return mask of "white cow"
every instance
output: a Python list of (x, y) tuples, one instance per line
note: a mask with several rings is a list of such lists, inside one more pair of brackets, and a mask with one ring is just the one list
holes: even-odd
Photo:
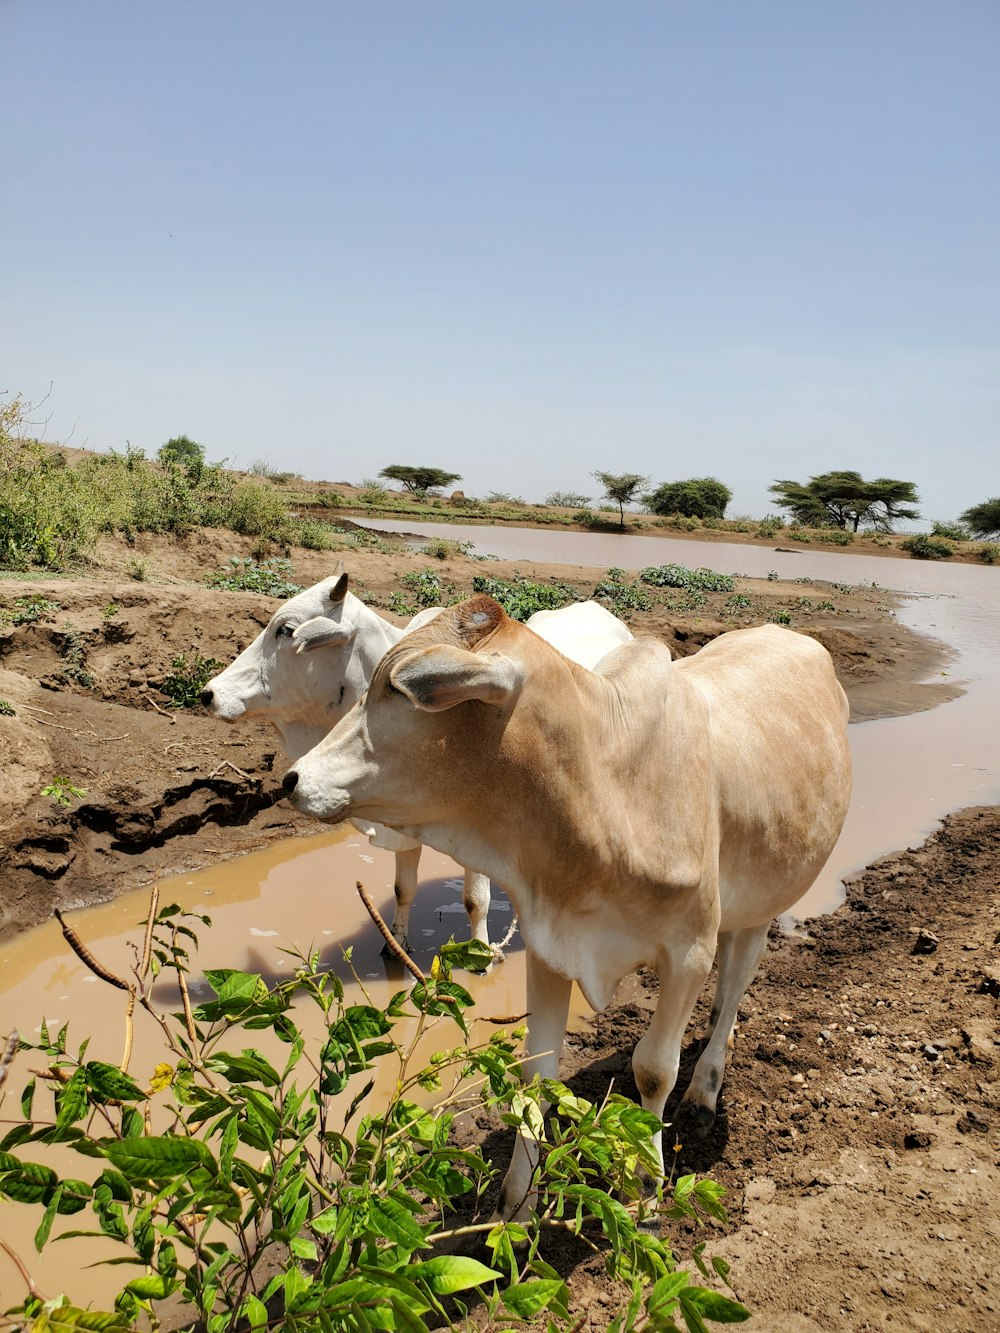
[[(384, 620), (348, 590), (349, 579), (341, 563), (334, 575), (284, 602), (258, 637), (226, 669), (207, 683), (200, 700), (219, 718), (230, 723), (256, 716), (271, 722), (291, 763), (314, 748), (363, 695), (380, 658), (406, 634), (437, 616), (440, 607), (417, 614), (404, 631)], [(538, 612), (527, 623), (574, 659), (589, 666), (632, 636), (625, 626), (597, 603), (587, 601), (556, 611)], [(375, 846), (395, 852), (395, 913), (391, 931), (405, 946), (411, 906), (417, 889), (421, 841), (404, 837), (369, 820), (352, 820)], [(463, 895), (473, 937), (488, 944), (489, 877), (466, 870)]]
[[(690, 657), (673, 663), (664, 644), (648, 638), (621, 646), (590, 672), (572, 663), (481, 596), (451, 609), (392, 648), (374, 674), (365, 700), (286, 775), (285, 785), (298, 809), (330, 822), (358, 816), (379, 821), (498, 878), (514, 900), (527, 950), (528, 1061), (542, 1077), (556, 1077), (573, 979), (597, 1010), (607, 1005), (622, 975), (646, 964), (660, 977), (658, 1006), (632, 1058), (643, 1105), (661, 1117), (677, 1075), (682, 1036), (718, 946), (719, 971), (711, 1035), (686, 1094), (704, 1128), (712, 1122), (738, 1006), (764, 952), (769, 922), (803, 895), (828, 857), (843, 824), (851, 789), (846, 702), (827, 651), (810, 638), (773, 626), (727, 632)], [(530, 1206), (537, 1144), (522, 1136), (503, 1186), (502, 1215), (522, 1217)], [(486, 765), (490, 782), (474, 780)]]

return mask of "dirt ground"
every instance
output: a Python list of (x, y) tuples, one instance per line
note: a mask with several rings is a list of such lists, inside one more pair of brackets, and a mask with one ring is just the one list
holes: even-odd
[[(749, 1327), (791, 1333), (854, 1329), (1000, 1330), (1000, 1289), (996, 1275), (1000, 1146), (996, 1027), (1000, 810), (972, 810), (954, 816), (924, 847), (881, 860), (850, 886), (846, 907), (790, 938), (777, 937), (748, 998), (723, 1095), (723, 1116), (704, 1144), (679, 1131), (678, 1169), (709, 1172), (728, 1186), (731, 1227), (708, 1234), (709, 1250), (731, 1259), (736, 1292), (757, 1313)], [(159, 688), (176, 655), (199, 653), (226, 663), (259, 632), (278, 604), (268, 597), (207, 589), (203, 577), (250, 547), (230, 533), (198, 532), (184, 543), (144, 537), (135, 548), (109, 542), (83, 576), (3, 581), (0, 596), (0, 695), (14, 710), (0, 718), (0, 937), (22, 930), (62, 908), (94, 903), (146, 883), (158, 872), (182, 872), (316, 827), (279, 801), (283, 761), (269, 730), (227, 727), (197, 708), (176, 710)], [(740, 580), (750, 605), (734, 613), (720, 593), (692, 611), (664, 602), (630, 620), (634, 633), (658, 633), (681, 656), (731, 627), (768, 620), (779, 607), (829, 647), (858, 719), (934, 706), (955, 691), (938, 673), (947, 651), (902, 629), (880, 589)], [(452, 558), (441, 561), (398, 547), (344, 552), (354, 592), (385, 609), (404, 572), (434, 567), (452, 596), (469, 590), (476, 573), (562, 580), (588, 595), (605, 571)], [(654, 997), (641, 977), (566, 1051), (563, 1070), (586, 1095), (602, 1095), (610, 1075), (624, 1091), (634, 1091), (627, 1061)], [(608, 1327), (619, 1296), (594, 1259), (568, 1253), (562, 1259), (593, 1330)], [(296, 581), (305, 585), (332, 572), (336, 554), (293, 551)], [(59, 606), (31, 625), (10, 623), (16, 599), (39, 593)], [(58, 775), (86, 793), (63, 807), (39, 794)], [(145, 563), (145, 580), (127, 577), (137, 557)], [(690, 1042), (679, 1088), (698, 1051)], [(89, 686), (74, 678), (74, 662), (91, 677)]]

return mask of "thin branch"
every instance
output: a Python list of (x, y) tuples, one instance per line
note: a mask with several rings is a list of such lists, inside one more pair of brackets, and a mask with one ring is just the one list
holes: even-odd
[(43, 1302), (47, 1299), (36, 1285), (28, 1270), (15, 1251), (9, 1246), (7, 1242), (0, 1238), (0, 1246), (8, 1256), (17, 1268), (28, 1289), (31, 1296)]
[(2, 1089), (8, 1078), (15, 1054), (19, 1048), (20, 1042), (19, 1034), (16, 1029), (11, 1031), (6, 1043), (3, 1053), (0, 1057), (0, 1089)]
[(426, 976), (409, 956), (392, 934), (375, 905), (369, 893), (361, 881), (356, 881), (356, 887), (362, 902), (376, 926), (382, 935), (389, 949), (419, 983), (426, 985)]
[(60, 911), (57, 907), (53, 913), (60, 925), (64, 937), (76, 955), (94, 974), (111, 985), (130, 993), (133, 989), (128, 983), (113, 974), (100, 963), (81, 941), (72, 928), (64, 919)]

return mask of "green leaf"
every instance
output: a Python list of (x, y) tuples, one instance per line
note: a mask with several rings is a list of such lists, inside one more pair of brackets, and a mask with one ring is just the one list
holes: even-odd
[(422, 1229), (417, 1225), (409, 1211), (393, 1198), (374, 1199), (370, 1206), (370, 1227), (389, 1241), (411, 1251), (425, 1246), (425, 1235)]
[(406, 1275), (410, 1280), (424, 1282), (435, 1295), (442, 1296), (503, 1279), (503, 1274), (471, 1258), (460, 1256), (442, 1256), (430, 1260), (408, 1265)]
[(176, 1279), (171, 1278), (158, 1274), (150, 1274), (132, 1280), (124, 1287), (124, 1291), (141, 1299), (163, 1299), (170, 1295), (179, 1284)]
[(37, 1251), (41, 1252), (49, 1236), (54, 1219), (59, 1209), (62, 1193), (62, 1186), (58, 1185), (53, 1192), (34, 1236), (34, 1243)]
[(647, 1309), (650, 1313), (654, 1311), (665, 1312), (664, 1307), (671, 1306), (677, 1302), (680, 1292), (690, 1285), (690, 1274), (685, 1271), (675, 1271), (659, 1279), (654, 1286), (647, 1300)]
[(702, 1316), (718, 1323), (741, 1323), (750, 1318), (751, 1312), (742, 1304), (708, 1288), (693, 1286), (685, 1291), (681, 1297), (682, 1303), (689, 1303), (696, 1306)]
[(57, 1095), (57, 1103), (58, 1107), (56, 1124), (58, 1129), (64, 1129), (72, 1125), (84, 1115), (88, 1108), (87, 1079), (84, 1069), (77, 1069), (65, 1085)]
[(105, 1147), (105, 1156), (131, 1181), (152, 1180), (158, 1182), (165, 1182), (187, 1174), (194, 1168), (202, 1167), (216, 1174), (218, 1169), (214, 1158), (206, 1145), (199, 1140), (177, 1136), (165, 1136), (113, 1141)]
[(251, 1333), (257, 1328), (266, 1329), (269, 1317), (266, 1306), (257, 1296), (251, 1295), (244, 1302), (238, 1314), (247, 1320)]
[(317, 1260), (317, 1248), (314, 1242), (304, 1237), (293, 1237), (289, 1244), (289, 1251), (297, 1258), (312, 1261)]
[(530, 1318), (549, 1306), (563, 1292), (565, 1285), (560, 1279), (536, 1279), (515, 1284), (503, 1292), (503, 1304), (516, 1316), (523, 1319)]
[(20, 1161), (7, 1152), (0, 1152), (0, 1195), (22, 1203), (44, 1202), (58, 1183), (58, 1178), (52, 1169), (38, 1163)]
[(22, 1114), (26, 1120), (31, 1118), (33, 1100), (36, 1087), (36, 1083), (33, 1077), (25, 1087), (21, 1099), (21, 1106)]
[(88, 1061), (84, 1068), (85, 1075), (94, 1101), (101, 1103), (112, 1101), (132, 1101), (145, 1100), (145, 1093), (131, 1079), (115, 1066), (99, 1061)]
[(224, 1052), (213, 1054), (206, 1062), (208, 1068), (215, 1072), (223, 1073), (229, 1081), (235, 1083), (258, 1082), (270, 1087), (277, 1087), (280, 1083), (280, 1077), (267, 1060), (253, 1050), (246, 1050), (239, 1056)]

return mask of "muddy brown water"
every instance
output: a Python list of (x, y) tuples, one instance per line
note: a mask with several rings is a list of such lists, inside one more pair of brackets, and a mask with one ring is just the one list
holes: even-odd
[[(879, 586), (905, 595), (897, 619), (948, 644), (956, 654), (948, 670), (967, 685), (964, 696), (926, 712), (851, 726), (856, 783), (847, 827), (821, 877), (792, 913), (798, 920), (835, 907), (842, 897), (842, 879), (882, 854), (921, 842), (947, 811), (1000, 798), (1000, 570), (802, 551), (791, 553), (753, 547), (645, 538), (447, 525), (448, 538), (472, 541), (478, 552), (535, 565), (549, 562), (635, 569), (671, 561), (762, 578), (773, 568), (780, 576)], [(233, 967), (260, 973), (270, 980), (288, 976), (297, 963), (285, 950), (321, 950), (324, 962), (347, 979), (352, 997), (384, 1003), (404, 982), (380, 957), (381, 942), (358, 900), (354, 881), (363, 879), (387, 917), (391, 915), (393, 860), (351, 829), (291, 841), (161, 884), (161, 898), (212, 916), (212, 928), (202, 930), (197, 967)], [(91, 1034), (90, 1057), (119, 1063), (123, 1036), (121, 994), (100, 983), (68, 950), (54, 922), (0, 945), (0, 1034), (15, 1028), (31, 1038), (45, 1017), (51, 1030), (69, 1020), (70, 1049)], [(66, 1288), (77, 1301), (100, 1301), (113, 1289), (112, 1270), (83, 1267), (110, 1253), (105, 1242), (52, 1244), (38, 1257), (31, 1240), (41, 1209), (0, 1204), (0, 1235), (19, 1251), (47, 1296)], [(425, 849), (410, 933), (413, 955), (425, 965), (449, 936), (467, 936), (459, 868), (446, 857)], [(77, 932), (112, 971), (127, 972), (132, 960), (127, 941), (139, 938), (148, 895), (143, 891), (73, 916)], [(516, 933), (502, 965), (468, 983), (482, 1015), (519, 1015), (524, 1005), (523, 953)], [(139, 1016), (131, 1073), (142, 1083), (165, 1055), (149, 1020)], [(20, 1056), (8, 1083), (0, 1120), (18, 1120), (18, 1095), (36, 1059)], [(23, 1283), (0, 1251), (0, 1308), (22, 1298)], [(510, 903), (496, 890), (490, 921), (491, 939), (501, 939), (512, 922)], [(86, 1175), (91, 1160), (71, 1154), (54, 1165), (68, 1174)], [(440, 535), (436, 525), (400, 524), (397, 529), (425, 536)], [(572, 1022), (584, 1023), (588, 1006), (576, 995)], [(53, 1234), (80, 1225), (85, 1214), (58, 1222)], [(431, 1034), (428, 1047), (453, 1043), (452, 1035)], [(357, 983), (343, 957), (350, 948)], [(209, 992), (195, 980), (195, 1000)]]

